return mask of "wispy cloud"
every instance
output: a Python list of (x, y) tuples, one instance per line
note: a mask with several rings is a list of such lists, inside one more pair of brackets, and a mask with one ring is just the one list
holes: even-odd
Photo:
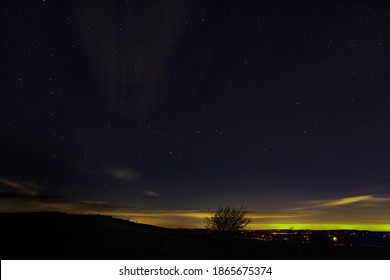
[(102, 201), (98, 200), (99, 201), (95, 200), (84, 200), (79, 202), (82, 203), (89, 205), (99, 205), (99, 206), (103, 205), (107, 205), (107, 202)]
[(34, 197), (39, 195), (41, 188), (37, 185), (34, 183), (27, 181), (18, 181), (4, 178), (0, 178), (0, 185), (1, 185), (5, 186), (15, 191), (19, 194), (30, 196)]
[(302, 210), (312, 208), (325, 208), (345, 206), (351, 206), (355, 204), (360, 207), (371, 206), (382, 206), (383, 204), (390, 203), (390, 197), (379, 197), (372, 194), (371, 195), (355, 196), (335, 199), (323, 200), (319, 200), (309, 201), (305, 202), (303, 207), (297, 208), (294, 210)]
[(125, 168), (117, 167), (110, 167), (112, 168), (107, 168), (105, 169), (105, 173), (116, 178), (129, 181), (134, 181), (139, 179), (140, 178), (140, 174), (137, 172), (133, 170)]
[(162, 195), (161, 194), (155, 191), (154, 191), (148, 190), (150, 191), (146, 191), (143, 193), (145, 197), (150, 198), (158, 198)]
[(380, 225), (389, 224), (390, 216), (390, 198), (388, 195), (368, 194), (367, 195), (353, 196), (323, 200), (313, 200), (302, 202), (300, 206), (290, 209), (291, 212), (299, 214), (300, 213), (308, 214), (302, 218), (297, 218), (293, 217), (284, 220), (283, 223), (288, 224), (314, 224), (312, 225), (323, 224), (332, 225), (334, 229), (336, 224), (344, 226), (348, 224), (352, 224), (357, 226), (362, 225), (376, 224)]
[(309, 212), (254, 212), (248, 214), (251, 218), (256, 219), (281, 219), (292, 218), (305, 217), (311, 215), (311, 213)]

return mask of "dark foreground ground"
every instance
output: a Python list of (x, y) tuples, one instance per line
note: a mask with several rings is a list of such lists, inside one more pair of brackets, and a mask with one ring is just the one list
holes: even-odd
[(386, 245), (376, 246), (369, 245), (349, 246), (335, 246), (331, 244), (303, 244), (295, 242), (267, 241), (242, 238), (224, 238), (208, 232), (193, 230), (169, 229), (134, 223), (105, 216), (71, 215), (60, 213), (0, 213), (1, 232), (0, 247), (0, 259), (390, 259), (390, 246)]

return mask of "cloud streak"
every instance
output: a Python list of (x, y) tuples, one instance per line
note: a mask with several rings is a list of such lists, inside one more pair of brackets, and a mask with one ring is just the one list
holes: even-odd
[(140, 178), (140, 174), (138, 172), (125, 168), (117, 167), (114, 167), (110, 168), (106, 168), (106, 169), (105, 173), (118, 179), (120, 179), (130, 181), (135, 181), (139, 179)]
[(160, 193), (153, 191), (147, 191), (143, 193), (145, 197), (150, 198), (158, 198), (162, 195)]
[(33, 197), (38, 196), (40, 193), (41, 188), (37, 185), (31, 182), (27, 181), (17, 181), (4, 178), (0, 178), (0, 185), (6, 186), (7, 187), (15, 191), (19, 194), (20, 194)]
[(371, 195), (355, 196), (336, 199), (322, 200), (317, 200), (305, 202), (306, 206), (299, 208), (294, 209), (297, 210), (301, 210), (313, 208), (328, 208), (346, 206), (357, 206), (362, 207), (369, 206), (373, 207), (377, 206), (381, 206), (387, 203), (390, 203), (390, 197), (378, 197), (372, 194)]

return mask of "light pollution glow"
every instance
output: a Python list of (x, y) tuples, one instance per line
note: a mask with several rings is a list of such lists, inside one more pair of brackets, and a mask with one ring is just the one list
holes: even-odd
[[(29, 205), (24, 204), (24, 207), (7, 207), (7, 203), (3, 203), (0, 209), (2, 212), (37, 211), (56, 211), (77, 214), (107, 215), (135, 222), (171, 228), (204, 228), (204, 220), (209, 214), (209, 212), (193, 210), (146, 210), (138, 209), (109, 207), (101, 202), (97, 202), (59, 203), (45, 202), (39, 206), (34, 203)], [(305, 222), (305, 219), (310, 220), (316, 219), (316, 212), (298, 213), (252, 213), (248, 215), (253, 219), (252, 223), (248, 225), (247, 229), (252, 230), (279, 229), (312, 230), (360, 230), (383, 231), (390, 231), (390, 224), (385, 221), (367, 222), (361, 222), (353, 221), (354, 223), (343, 222), (337, 223)], [(275, 223), (278, 219), (281, 223)]]
[[(297, 204), (298, 207), (278, 211), (262, 212), (249, 211), (248, 215), (253, 221), (246, 227), (253, 230), (268, 229), (284, 229), (335, 230), (339, 229), (354, 230), (390, 231), (390, 195), (365, 195), (323, 200), (303, 201)], [(166, 209), (138, 209), (130, 207), (112, 205), (103, 201), (68, 201), (60, 199), (52, 199), (39, 196), (39, 192), (36, 185), (29, 182), (22, 183), (0, 178), (0, 184), (17, 191), (23, 196), (8, 196), (0, 197), (0, 212), (22, 212), (53, 211), (77, 214), (107, 215), (136, 222), (171, 228), (204, 228), (204, 219), (209, 216), (209, 211), (182, 209), (178, 210)]]
[(390, 224), (266, 224), (268, 225), (260, 224), (254, 224), (247, 228), (253, 230), (277, 229), (278, 230), (294, 229), (295, 230), (360, 230), (379, 231), (383, 231), (390, 232)]

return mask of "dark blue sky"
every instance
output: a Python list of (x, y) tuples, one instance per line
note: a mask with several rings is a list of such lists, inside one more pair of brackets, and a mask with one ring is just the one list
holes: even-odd
[[(390, 127), (389, 2), (384, 1), (168, 1), (35, 1), (3, 1), (1, 5), (1, 48), (0, 173), (2, 198), (15, 210), (37, 202), (37, 209), (46, 209), (47, 205), (85, 201), (117, 207), (131, 207), (135, 209), (175, 209), (202, 210), (222, 204), (246, 205), (251, 211), (290, 212), (307, 202), (357, 197), (376, 199), (378, 212), (389, 208), (390, 180)], [(382, 215), (381, 222), (390, 218)]]

